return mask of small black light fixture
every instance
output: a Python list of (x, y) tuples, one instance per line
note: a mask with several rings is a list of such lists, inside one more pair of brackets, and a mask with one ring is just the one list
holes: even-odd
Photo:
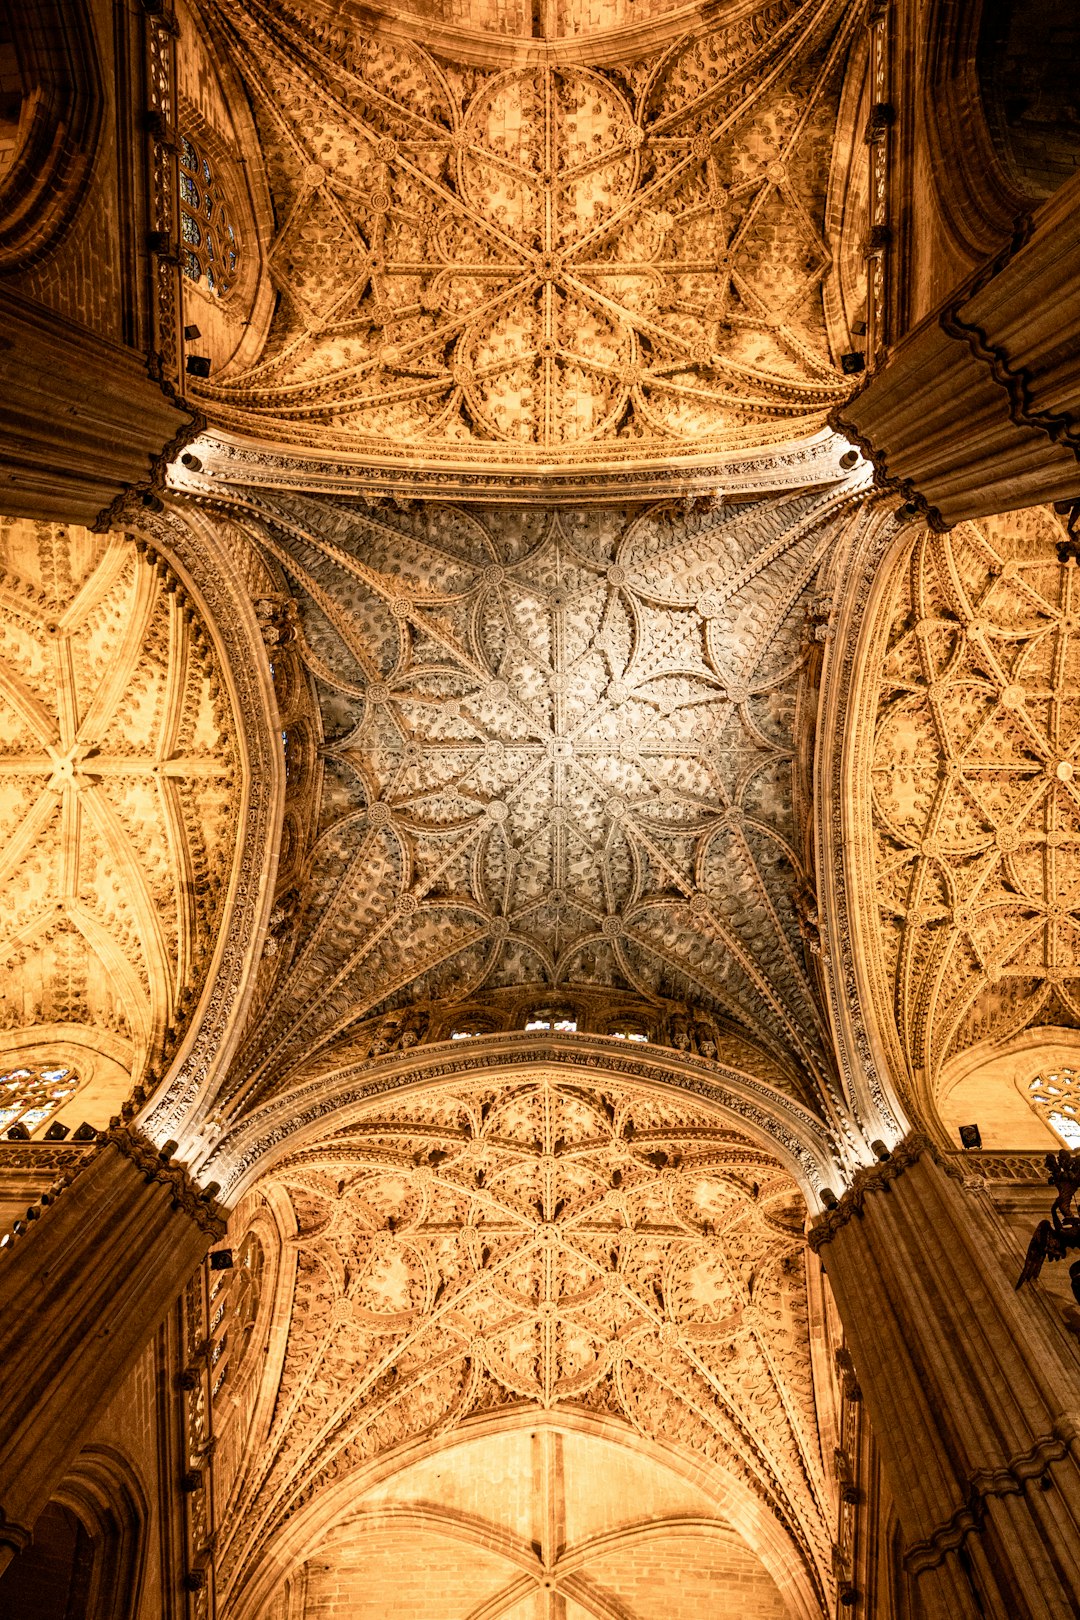
[(186, 357), (185, 367), (187, 374), (200, 378), (209, 378), (211, 371), (211, 358), (204, 356), (190, 355)]
[(850, 471), (856, 467), (860, 459), (859, 452), (853, 449), (845, 452), (839, 459), (840, 468), (846, 471)]
[(195, 324), (186, 324), (183, 328), (183, 336), (186, 341), (194, 341), (200, 338), (201, 334), (200, 328)]
[(981, 1132), (977, 1123), (965, 1125), (960, 1125), (959, 1134), (962, 1146), (967, 1150), (977, 1150), (982, 1148)]
[(17, 1122), (8, 1129), (7, 1134), (7, 1139), (22, 1141), (29, 1140), (30, 1134), (25, 1125)]
[(63, 1141), (70, 1133), (70, 1128), (59, 1121), (54, 1121), (48, 1128), (45, 1133), (45, 1140), (50, 1141)]
[[(861, 373), (865, 370), (865, 356), (863, 352), (857, 351), (850, 351), (841, 355), (840, 360), (842, 373), (846, 375), (853, 375)], [(190, 359), (188, 363), (190, 369)]]
[(81, 1143), (95, 1141), (99, 1133), (96, 1128), (84, 1121), (73, 1133), (73, 1141)]
[(210, 1251), (209, 1260), (211, 1271), (220, 1271), (233, 1269), (234, 1262), (233, 1257), (233, 1252), (229, 1247)]

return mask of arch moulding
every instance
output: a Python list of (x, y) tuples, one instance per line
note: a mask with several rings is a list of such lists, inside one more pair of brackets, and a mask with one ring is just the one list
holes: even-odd
[(128, 519), (132, 535), (148, 542), (176, 572), (198, 608), (218, 654), (236, 728), (236, 745), (241, 760), (242, 794), (233, 867), (221, 929), (194, 1017), (169, 1069), (137, 1122), (155, 1142), (178, 1139), (183, 1160), (195, 1156), (200, 1124), (213, 1109), (217, 1083), (240, 1036), (268, 926), (284, 808), (284, 767), (271, 674), (255, 611), (233, 559), (216, 534), (212, 520), (195, 510), (170, 510), (155, 516), (136, 506)]
[(284, 1156), (350, 1125), (380, 1098), (399, 1092), (448, 1087), (472, 1080), (490, 1082), (502, 1076), (523, 1080), (545, 1072), (592, 1082), (607, 1080), (705, 1105), (769, 1153), (792, 1174), (812, 1213), (822, 1209), (820, 1191), (842, 1180), (839, 1155), (822, 1121), (793, 1099), (765, 1083), (725, 1065), (655, 1049), (642, 1052), (611, 1038), (547, 1033), (540, 1040), (515, 1032), (473, 1037), (467, 1042), (444, 1042), (346, 1066), (300, 1082), (234, 1124), (192, 1166), (199, 1179), (220, 1182), (223, 1202), (231, 1206)]
[(259, 1620), (279, 1583), (288, 1578), (349, 1515), (361, 1494), (405, 1471), (411, 1464), (501, 1434), (545, 1427), (631, 1449), (709, 1496), (730, 1525), (761, 1562), (787, 1600), (794, 1620), (820, 1620), (821, 1600), (811, 1574), (780, 1523), (741, 1481), (637, 1431), (620, 1418), (563, 1408), (548, 1414), (528, 1405), (511, 1413), (478, 1415), (441, 1434), (414, 1439), (347, 1476), (309, 1500), (265, 1550), (242, 1589), (230, 1600), (230, 1620)]

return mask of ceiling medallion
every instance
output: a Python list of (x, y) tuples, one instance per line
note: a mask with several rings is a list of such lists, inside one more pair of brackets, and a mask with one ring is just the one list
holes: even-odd
[(778, 1), (739, 23), (686, 41), (654, 60), (607, 72), (567, 64), (462, 72), (412, 44), (355, 26), (326, 37), (308, 17), (282, 17), (268, 4), (223, 0), (232, 44), (253, 96), (281, 227), (270, 249), (270, 269), (282, 295), (266, 349), (250, 370), (204, 384), (199, 392), (217, 427), (289, 447), (429, 472), (453, 468), (498, 482), (524, 477), (557, 491), (618, 470), (634, 478), (661, 464), (695, 466), (814, 433), (849, 389), (829, 360), (820, 289), (831, 262), (823, 234), (827, 144), (847, 36), (837, 0)]

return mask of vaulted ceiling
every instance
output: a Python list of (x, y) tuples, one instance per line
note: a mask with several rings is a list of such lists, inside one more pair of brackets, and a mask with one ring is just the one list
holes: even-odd
[(640, 512), (420, 507), (408, 514), (359, 509), (298, 496), (249, 497), (243, 523), (296, 595), (296, 650), (317, 690), (321, 721), (318, 824), (298, 919), (269, 1005), (238, 1068), (251, 1100), (323, 1065), (362, 1019), (402, 1004), (458, 1003), (513, 986), (632, 993), (654, 1007), (704, 1006), (748, 1040), (771, 1080), (779, 1063), (807, 1099), (829, 1071), (828, 1038), (795, 902), (809, 886), (796, 803), (801, 776), (798, 697), (815, 578), (834, 531), (834, 497), (804, 494), (688, 514), (679, 503)]
[(881, 656), (870, 772), (873, 888), (863, 899), (877, 926), (867, 936), (866, 963), (886, 1031), (896, 1029), (899, 1046), (897, 1074), (907, 1076), (919, 1101), (930, 1098), (947, 1061), (981, 1041), (1005, 1041), (1032, 1025), (1080, 1027), (1080, 936), (1078, 929), (1077, 849), (1080, 844), (1080, 728), (1077, 708), (1080, 590), (1074, 546), (1051, 511), (1036, 509), (959, 526), (947, 535), (921, 534), (900, 558), (880, 609), (878, 640)]
[(208, 969), (232, 861), (241, 786), (228, 705), (211, 643), (174, 576), (120, 535), (95, 535), (78, 527), (19, 521), (0, 524), (0, 1039), (9, 1054), (57, 1041), (82, 1045), (123, 1064), (129, 1085), (169, 1054)]
[(849, 391), (826, 342), (821, 289), (833, 261), (824, 226), (830, 142), (856, 9), (842, 0), (778, 0), (741, 9), (736, 19), (602, 69), (551, 61), (468, 68), (376, 23), (314, 7), (219, 0), (212, 12), (253, 101), (278, 226), (267, 261), (280, 297), (268, 339), (256, 362), (196, 388), (217, 428), (256, 438), (278, 455), (284, 446), (412, 469), (468, 471), (483, 484), (587, 490), (613, 471), (630, 480), (659, 461), (691, 466), (808, 435)]
[[(291, 1318), (272, 1410), (222, 1524), (219, 1584), (241, 1608), (244, 1588), (312, 1504), (334, 1501), (337, 1518), (380, 1473), (380, 1460), (482, 1417), (491, 1427), (525, 1408), (595, 1422), (623, 1444), (636, 1432), (650, 1445), (705, 1465), (759, 1555), (768, 1545), (758, 1515), (783, 1527), (792, 1567), (811, 1593), (830, 1580), (829, 1500), (810, 1384), (808, 1308), (802, 1254), (803, 1205), (791, 1177), (767, 1155), (689, 1101), (596, 1081), (543, 1075), (426, 1089), (371, 1105), (351, 1127), (287, 1156), (260, 1188), (290, 1223)], [(514, 1553), (508, 1571), (488, 1570), (492, 1609), (457, 1608), (455, 1584), (427, 1613), (513, 1614), (545, 1581), (596, 1616), (648, 1615), (628, 1593), (628, 1608), (588, 1606), (593, 1572), (571, 1548), (542, 1535), (530, 1568)], [(626, 1516), (629, 1504), (596, 1477), (588, 1488), (594, 1511)], [(311, 1530), (320, 1563), (338, 1564), (343, 1536), (329, 1538), (316, 1518)], [(419, 1527), (401, 1521), (404, 1542), (417, 1551)], [(284, 1560), (295, 1561), (304, 1541), (290, 1538)], [(616, 1556), (606, 1579), (620, 1579)]]

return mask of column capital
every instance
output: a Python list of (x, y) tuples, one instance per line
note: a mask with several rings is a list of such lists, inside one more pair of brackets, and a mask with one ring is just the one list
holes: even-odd
[(821, 1216), (808, 1234), (807, 1241), (816, 1254), (854, 1217), (861, 1217), (867, 1196), (872, 1193), (884, 1191), (926, 1153), (949, 1174), (955, 1173), (937, 1148), (924, 1133), (914, 1130), (900, 1141), (886, 1159), (860, 1169), (855, 1174), (851, 1184), (834, 1207)]
[(219, 1241), (226, 1231), (226, 1215), (214, 1198), (199, 1186), (182, 1163), (168, 1157), (137, 1127), (122, 1123), (117, 1118), (101, 1138), (102, 1145), (111, 1144), (138, 1169), (147, 1183), (159, 1183), (169, 1186), (172, 1192), (174, 1206), (183, 1212), (213, 1241)]

